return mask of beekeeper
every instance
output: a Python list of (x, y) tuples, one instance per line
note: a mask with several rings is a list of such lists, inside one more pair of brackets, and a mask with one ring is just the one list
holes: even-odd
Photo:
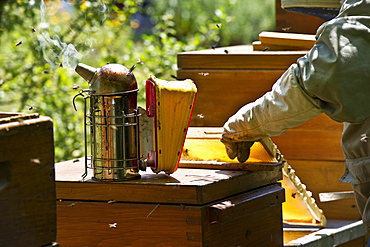
[(316, 43), (306, 55), (298, 59), (296, 63), (291, 65), (273, 86), (271, 91), (255, 101), (244, 106), (224, 124), (224, 130), (221, 140), (225, 145), (228, 156), (232, 159), (237, 158), (241, 162), (245, 162), (249, 155), (249, 150), (254, 141), (266, 137), (281, 135), (287, 130), (323, 113), (336, 121), (345, 123), (342, 138), (342, 147), (345, 157), (346, 172), (339, 180), (352, 184), (355, 194), (356, 201), (364, 223), (370, 234), (370, 142), (368, 138), (370, 131), (370, 0), (345, 0), (341, 3), (337, 0), (330, 0), (310, 2), (310, 0), (282, 0), (282, 7), (287, 9), (315, 15), (329, 20), (318, 28), (316, 36)]

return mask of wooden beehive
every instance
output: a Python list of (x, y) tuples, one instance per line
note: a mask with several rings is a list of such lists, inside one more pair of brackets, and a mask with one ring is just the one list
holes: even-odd
[(129, 181), (111, 183), (88, 180), (82, 181), (81, 176), (84, 172), (84, 161), (80, 159), (56, 164), (56, 173), (58, 224), (58, 234), (57, 241), (62, 246), (137, 246), (141, 247), (158, 246), (182, 246), (282, 246), (283, 242), (281, 204), (284, 199), (284, 191), (276, 181), (280, 180), (282, 175), (281, 164), (267, 164), (270, 168), (256, 172), (236, 171), (226, 171), (202, 169), (186, 169), (180, 168), (174, 173), (170, 175), (147, 172), (141, 173), (141, 179)]
[(0, 113), (0, 219), (0, 246), (24, 246), (37, 247), (50, 245), (56, 240), (56, 205), (54, 171), (54, 159), (53, 126), (51, 119), (47, 117), (42, 117), (34, 114)]

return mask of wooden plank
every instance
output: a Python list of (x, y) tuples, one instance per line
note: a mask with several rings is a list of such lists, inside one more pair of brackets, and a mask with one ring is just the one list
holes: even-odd
[[(318, 194), (322, 192), (351, 191), (352, 189), (351, 184), (341, 182), (337, 180), (344, 174), (345, 165), (343, 161), (318, 161), (296, 160), (288, 160), (288, 162), (292, 167), (302, 182), (306, 185), (308, 190), (312, 192), (314, 198), (319, 207), (323, 210), (325, 215), (328, 219), (339, 220), (360, 220), (361, 218), (356, 206), (354, 198), (350, 198), (341, 200), (326, 202), (320, 202)], [(347, 212), (344, 215), (343, 212)]]
[(255, 51), (306, 51), (306, 53), (309, 49), (306, 47), (292, 46), (284, 45), (266, 44), (262, 43), (259, 41), (254, 41), (252, 44), (254, 52)]
[(312, 47), (315, 43), (316, 42), (315, 35), (303, 34), (292, 33), (270, 32), (261, 32), (259, 35), (259, 39), (263, 45), (264, 44), (269, 45), (269, 44), (274, 45), (284, 46), (297, 47), (305, 48), (305, 50), (308, 50), (312, 48)]
[(178, 68), (183, 69), (286, 69), (300, 57), (304, 56), (307, 52), (303, 51), (253, 51), (253, 46), (249, 45), (243, 45), (239, 46), (235, 46), (204, 50), (178, 53), (177, 57), (178, 59)]
[[(84, 160), (80, 158), (77, 162), (69, 161), (59, 163), (55, 165), (56, 169), (56, 179), (57, 199), (80, 200), (113, 201), (164, 203), (195, 204), (203, 204), (223, 198), (275, 182), (282, 178), (282, 173), (280, 166), (276, 166), (272, 171), (260, 171), (252, 172), (219, 170), (197, 169), (178, 169), (173, 175), (159, 174), (155, 174), (148, 170), (147, 172), (141, 172), (141, 179), (121, 182), (101, 182), (90, 180), (82, 181), (81, 176), (84, 170)], [(87, 176), (90, 178), (91, 174)]]
[[(46, 117), (38, 117), (34, 119), (21, 118), (14, 121), (3, 121), (0, 125), (0, 227), (0, 246), (24, 246), (37, 247), (52, 243), (56, 238), (56, 210), (55, 199), (54, 162), (53, 125), (51, 119)], [(6, 117), (7, 113), (0, 116)]]
[(200, 208), (176, 204), (178, 205), (118, 203), (88, 202), (78, 201), (57, 201), (58, 223), (58, 235), (57, 242), (62, 246), (72, 247), (89, 246), (109, 247), (114, 246), (186, 246), (192, 247), (202, 246), (201, 239), (201, 212)]
[(273, 84), (282, 74), (285, 70), (226, 70), (222, 69), (218, 70), (204, 70), (199, 69), (195, 70), (179, 70), (177, 74), (179, 78), (190, 78), (196, 83), (198, 90), (197, 98), (195, 102), (191, 126), (196, 126), (219, 127), (223, 125), (231, 115), (235, 113), (239, 108), (246, 104), (255, 100), (271, 89)]
[(241, 171), (260, 171), (262, 170), (267, 171), (271, 171), (277, 168), (274, 167), (276, 166), (281, 166), (281, 164), (277, 163), (273, 164), (263, 163), (254, 164), (250, 163), (230, 163), (226, 162), (208, 161), (195, 161), (181, 160), (179, 167), (184, 168), (191, 168), (212, 169), (226, 170)]

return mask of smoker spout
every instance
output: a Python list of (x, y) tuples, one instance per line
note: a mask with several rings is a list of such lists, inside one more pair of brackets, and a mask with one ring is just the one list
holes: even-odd
[(79, 63), (76, 67), (75, 71), (82, 77), (87, 81), (90, 82), (97, 70), (97, 69), (88, 65), (81, 63)]

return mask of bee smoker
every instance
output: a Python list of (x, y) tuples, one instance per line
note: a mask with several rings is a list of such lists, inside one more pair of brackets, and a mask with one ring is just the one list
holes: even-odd
[[(195, 84), (190, 80), (168, 82), (151, 76), (146, 82), (146, 110), (136, 106), (138, 89), (137, 82), (133, 73), (135, 66), (129, 69), (122, 65), (116, 64), (107, 64), (98, 69), (79, 63), (75, 70), (79, 75), (89, 82), (89, 89), (83, 90), (73, 98), (73, 103), (77, 96), (84, 96), (85, 156), (85, 173), (82, 177), (86, 177), (88, 168), (93, 169), (93, 179), (97, 180), (114, 181), (135, 179), (140, 178), (139, 170), (145, 170), (148, 166), (156, 173), (163, 171), (169, 174), (176, 170), (180, 161), (183, 146), (188, 128), (197, 90)], [(88, 141), (91, 155), (88, 155)]]
[[(75, 69), (77, 73), (90, 83), (90, 88), (79, 94), (84, 96), (85, 100), (85, 153), (87, 153), (87, 148), (86, 144), (87, 140), (87, 127), (90, 127), (91, 156), (85, 158), (85, 162), (90, 162), (94, 171), (94, 179), (103, 180), (126, 180), (140, 178), (138, 171), (139, 163), (138, 125), (137, 95), (138, 89), (137, 82), (132, 72), (134, 68), (128, 69), (125, 66), (117, 64), (108, 64), (97, 69), (81, 63)], [(89, 113), (86, 113), (86, 99), (90, 99)]]

